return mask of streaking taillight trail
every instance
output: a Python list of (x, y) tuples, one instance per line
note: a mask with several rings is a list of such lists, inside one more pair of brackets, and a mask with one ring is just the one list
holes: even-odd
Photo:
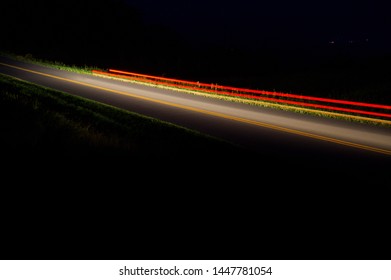
[[(204, 93), (210, 93), (242, 98), (258, 100), (286, 105), (292, 105), (296, 107), (320, 109), (321, 110), (336, 112), (353, 113), (351, 114), (391, 119), (391, 115), (389, 112), (391, 105), (376, 104), (327, 98), (308, 96), (286, 93), (257, 90), (241, 88), (189, 81), (141, 74), (113, 69), (109, 69), (108, 72), (93, 70), (94, 74), (114, 77), (169, 87), (173, 87), (187, 90), (198, 91)], [(340, 104), (336, 106), (330, 104)]]

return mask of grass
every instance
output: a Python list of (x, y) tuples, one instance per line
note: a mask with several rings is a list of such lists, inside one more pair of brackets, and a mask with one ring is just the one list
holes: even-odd
[(89, 66), (85, 65), (84, 66), (68, 65), (62, 62), (58, 61), (51, 61), (37, 58), (30, 54), (21, 55), (2, 51), (0, 55), (12, 58), (20, 61), (32, 63), (61, 70), (84, 74), (91, 74), (91, 71), (101, 69), (98, 67)]
[(7, 155), (11, 158), (25, 157), (59, 161), (59, 159), (69, 160), (88, 159), (117, 159), (136, 162), (145, 160), (158, 161), (197, 161), (199, 158), (213, 160), (225, 155), (234, 157), (244, 152), (241, 148), (227, 142), (217, 139), (168, 123), (71, 95), (39, 86), (4, 75), (0, 75), (0, 96), (1, 144), (2, 156)]

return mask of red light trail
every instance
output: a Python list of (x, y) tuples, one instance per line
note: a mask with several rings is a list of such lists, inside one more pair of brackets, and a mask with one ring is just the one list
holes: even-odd
[[(344, 100), (308, 96), (285, 93), (241, 88), (212, 84), (169, 78), (141, 74), (113, 69), (109, 69), (108, 72), (93, 70), (93, 73), (103, 75), (139, 81), (160, 85), (190, 90), (194, 90), (206, 93), (211, 93), (252, 99), (279, 103), (326, 110), (345, 112), (363, 115), (380, 117), (391, 118), (391, 114), (383, 112), (376, 112), (353, 108), (338, 107), (329, 105), (304, 102), (298, 100), (310, 101), (336, 104), (387, 110), (391, 110), (391, 105), (376, 104)], [(279, 99), (274, 97), (281, 97), (287, 99)]]

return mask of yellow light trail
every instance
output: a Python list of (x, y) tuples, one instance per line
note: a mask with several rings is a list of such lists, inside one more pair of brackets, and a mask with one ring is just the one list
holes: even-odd
[(161, 104), (204, 114), (240, 122), (284, 132), (324, 141), (365, 150), (383, 154), (391, 156), (391, 150), (383, 149), (361, 144), (333, 138), (306, 132), (294, 129), (287, 128), (258, 121), (251, 120), (239, 117), (232, 116), (225, 114), (197, 108), (189, 106), (151, 98), (117, 90), (102, 87), (87, 83), (77, 81), (53, 75), (16, 66), (0, 62), (0, 64), (9, 67), (39, 75), (76, 84), (121, 95), (127, 96)]
[(217, 95), (213, 95), (199, 91), (197, 91), (164, 85), (150, 84), (149, 83), (126, 79), (117, 77), (109, 76), (102, 74), (93, 73), (94, 76), (106, 78), (139, 84), (150, 86), (151, 85), (154, 87), (159, 88), (177, 91), (206, 97), (232, 101), (237, 102), (248, 104), (256, 104), (260, 105), (264, 107), (271, 107), (284, 110), (299, 112), (306, 112), (311, 114), (332, 117), (347, 119), (349, 120), (369, 122), (374, 124), (391, 125), (391, 121), (389, 120), (379, 119), (361, 116), (320, 110), (277, 103), (257, 100), (252, 100), (238, 97)]

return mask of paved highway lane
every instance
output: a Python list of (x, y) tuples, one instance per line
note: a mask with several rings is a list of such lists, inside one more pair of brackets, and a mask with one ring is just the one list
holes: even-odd
[(325, 167), (336, 166), (341, 168), (354, 167), (385, 169), (389, 166), (391, 155), (391, 128), (375, 126), (319, 117), (225, 101), (140, 85), (132, 84), (105, 78), (53, 69), (33, 64), (15, 61), (8, 58), (0, 58), (0, 72), (5, 74), (48, 87), (108, 104), (173, 123), (233, 142), (247, 148), (255, 153), (253, 165), (265, 163), (265, 159), (288, 159), (309, 167), (320, 166)]

